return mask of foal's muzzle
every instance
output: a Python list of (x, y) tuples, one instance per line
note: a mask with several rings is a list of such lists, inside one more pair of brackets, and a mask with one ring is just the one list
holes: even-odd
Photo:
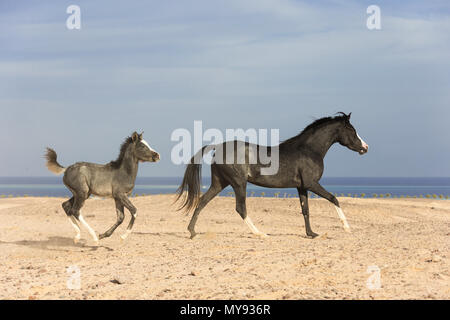
[(159, 153), (155, 153), (152, 157), (152, 161), (155, 162), (159, 161), (160, 159), (160, 155)]

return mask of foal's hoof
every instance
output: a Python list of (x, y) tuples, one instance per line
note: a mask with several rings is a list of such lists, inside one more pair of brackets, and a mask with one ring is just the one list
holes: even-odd
[(349, 228), (351, 227), (344, 227), (344, 231), (348, 233), (352, 233), (351, 229)]
[(317, 233), (311, 232), (307, 234), (307, 237), (311, 239), (313, 239), (317, 237), (319, 235)]
[(132, 231), (128, 229), (125, 231), (125, 233), (120, 236), (121, 240), (124, 240), (122, 241), (126, 240), (129, 235)]
[(73, 244), (78, 244), (80, 240), (80, 238), (78, 237), (74, 237), (73, 242), (75, 243)]

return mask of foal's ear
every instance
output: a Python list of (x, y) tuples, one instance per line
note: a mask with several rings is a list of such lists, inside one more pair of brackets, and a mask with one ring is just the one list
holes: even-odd
[(133, 142), (134, 142), (138, 141), (139, 137), (138, 133), (136, 132), (134, 132), (131, 137)]
[(143, 132), (144, 134), (143, 130), (140, 135), (139, 133), (139, 140), (142, 140), (143, 138)]

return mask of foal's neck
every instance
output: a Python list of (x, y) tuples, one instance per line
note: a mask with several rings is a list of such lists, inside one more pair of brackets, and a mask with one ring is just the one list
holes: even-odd
[(137, 158), (135, 157), (131, 151), (131, 146), (129, 146), (125, 153), (123, 160), (119, 169), (126, 172), (127, 176), (134, 182), (136, 178), (138, 170), (138, 166), (139, 162)]

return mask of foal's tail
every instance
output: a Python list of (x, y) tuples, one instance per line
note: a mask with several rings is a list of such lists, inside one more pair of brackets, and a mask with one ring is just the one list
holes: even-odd
[(49, 170), (53, 173), (57, 175), (61, 174), (65, 172), (66, 168), (60, 165), (57, 161), (57, 156), (56, 152), (52, 149), (51, 148), (47, 148), (47, 150), (45, 154), (45, 157), (47, 161), (46, 165)]
[(183, 209), (187, 212), (191, 212), (190, 211), (197, 206), (201, 193), (200, 189), (201, 185), (201, 163), (195, 163), (193, 159), (198, 159), (198, 157), (202, 157), (204, 149), (209, 146), (205, 146), (192, 157), (189, 164), (187, 166), (184, 177), (182, 183), (176, 192), (178, 194), (175, 200), (175, 202), (181, 198), (185, 191), (187, 191), (187, 196), (185, 196), (181, 205), (178, 209), (179, 210)]

